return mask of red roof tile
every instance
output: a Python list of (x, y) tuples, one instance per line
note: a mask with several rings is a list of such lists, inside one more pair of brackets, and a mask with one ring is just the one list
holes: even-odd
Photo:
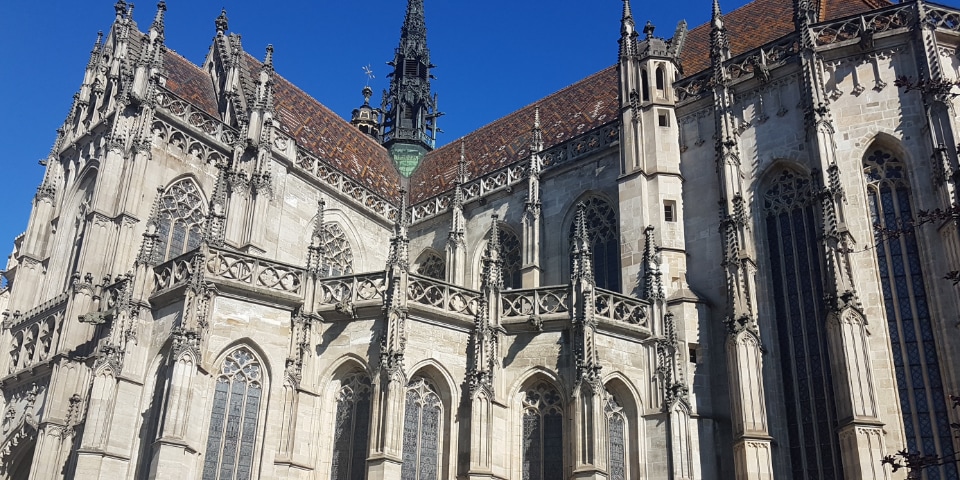
[[(463, 137), (465, 153), (468, 164), (468, 179), (478, 177), (528, 157), (536, 106), (540, 108), (541, 121), (546, 149), (617, 119), (618, 104), (618, 79), (615, 66), (608, 68), (506, 116)], [(417, 203), (452, 188), (457, 164), (460, 156), (460, 140), (429, 153), (411, 177), (410, 187), (411, 203)]]
[(172, 50), (167, 50), (164, 57), (164, 66), (167, 76), (165, 87), (176, 95), (190, 102), (215, 118), (220, 118), (217, 97), (211, 77), (201, 69)]
[[(299, 145), (382, 197), (398, 203), (400, 176), (387, 151), (373, 138), (363, 133), (278, 74), (274, 74), (274, 95), (275, 111), (283, 132), (295, 140)], [(251, 78), (255, 78), (262, 64), (247, 53), (246, 58)]]

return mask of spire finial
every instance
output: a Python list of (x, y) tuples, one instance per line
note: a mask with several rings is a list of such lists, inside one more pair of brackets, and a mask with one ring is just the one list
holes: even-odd
[(535, 113), (534, 124), (532, 130), (532, 134), (531, 153), (534, 154), (543, 150), (543, 137), (541, 125), (539, 106), (535, 106)]
[(215, 20), (215, 24), (217, 35), (221, 35), (228, 30), (228, 19), (225, 8), (223, 8), (220, 14)]
[(623, 11), (622, 20), (626, 21), (628, 19), (632, 20), (632, 11), (630, 3), (630, 0), (623, 0)]
[(648, 20), (645, 25), (643, 30), (644, 36), (648, 39), (652, 38), (656, 27), (655, 26), (650, 20)]
[(490, 239), (487, 248), (488, 252), (497, 252), (499, 255), (501, 242), (500, 235), (499, 215), (494, 213), (491, 217), (492, 224), (491, 228)]
[(593, 272), (590, 239), (586, 224), (586, 204), (581, 200), (577, 205), (577, 211), (575, 219), (572, 253), (573, 259), (573, 264), (571, 280), (583, 279), (589, 282), (593, 282)]
[(274, 48), (272, 44), (268, 44), (266, 48), (265, 58), (264, 62), (264, 66), (272, 70), (273, 68), (273, 60)]
[(714, 0), (711, 27), (711, 60), (718, 65), (729, 57), (729, 44), (719, 3), (719, 0)]
[(456, 181), (458, 185), (461, 185), (467, 181), (467, 164), (465, 154), (465, 142), (463, 138), (461, 138), (460, 143), (460, 156), (458, 161), (457, 170), (457, 177)]
[(118, 0), (114, 6), (116, 14), (118, 20), (123, 17), (126, 13), (127, 9), (127, 3), (123, 0)]
[(621, 58), (630, 57), (634, 55), (636, 51), (635, 47), (637, 34), (636, 35), (635, 23), (633, 18), (629, 0), (624, 0), (623, 16), (621, 22), (621, 38), (619, 42), (620, 47), (619, 51)]
[(152, 31), (156, 31), (161, 37), (164, 32), (164, 18), (165, 12), (167, 9), (165, 0), (160, 0), (157, 4), (157, 11), (153, 22), (150, 28)]

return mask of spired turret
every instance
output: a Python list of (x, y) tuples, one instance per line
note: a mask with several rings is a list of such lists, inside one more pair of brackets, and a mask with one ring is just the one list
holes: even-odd
[(370, 99), (374, 93), (370, 86), (365, 86), (362, 91), (364, 102), (362, 106), (353, 110), (351, 117), (351, 123), (361, 131), (379, 140), (381, 137), (381, 123), (380, 119), (381, 111), (370, 106)]
[(389, 150), (396, 166), (404, 176), (409, 176), (419, 164), (426, 153), (435, 147), (437, 134), (436, 119), (443, 114), (437, 111), (437, 96), (431, 93), (430, 80), (435, 77), (429, 71), (436, 66), (431, 63), (426, 41), (423, 0), (409, 0), (402, 29), (400, 42), (393, 61), (388, 63), (392, 68), (389, 90), (385, 92), (381, 109), (383, 115), (382, 142)]

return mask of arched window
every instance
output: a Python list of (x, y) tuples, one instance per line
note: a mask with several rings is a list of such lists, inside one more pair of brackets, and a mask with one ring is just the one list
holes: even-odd
[(437, 388), (424, 377), (415, 377), (408, 383), (405, 406), (403, 438), (403, 463), (401, 469), (401, 480), (437, 480), (439, 476), (441, 445), (442, 419), (443, 407)]
[(223, 363), (216, 381), (211, 418), (209, 426), (202, 480), (243, 480), (252, 478), (255, 444), (263, 386), (261, 365), (250, 351), (243, 347), (230, 353)]
[(655, 78), (656, 84), (656, 88), (658, 91), (658, 97), (662, 98), (664, 97), (665, 83), (665, 75), (664, 70), (662, 66), (658, 66), (656, 70)]
[(429, 250), (421, 255), (418, 263), (417, 274), (443, 281), (446, 275), (445, 260), (432, 251)]
[[(620, 291), (620, 266), (619, 229), (616, 214), (606, 201), (598, 197), (592, 197), (584, 201), (587, 232), (590, 239), (593, 264), (594, 278), (597, 286), (609, 290)], [(576, 222), (571, 222), (569, 236), (571, 243), (575, 232)]]
[(608, 464), (609, 480), (627, 480), (627, 451), (626, 447), (627, 433), (627, 419), (622, 406), (613, 393), (607, 392), (605, 407), (605, 413), (607, 421), (608, 441), (608, 451), (609, 459)]
[(780, 352), (793, 478), (837, 478), (841, 476), (838, 441), (835, 431), (837, 420), (825, 324), (826, 313), (823, 309), (823, 287), (817, 228), (819, 224), (814, 208), (815, 197), (810, 179), (785, 169), (762, 195), (766, 227), (766, 240), (769, 247), (770, 276), (772, 280)]
[(650, 96), (649, 92), (650, 90), (649, 81), (647, 72), (644, 68), (641, 72), (641, 77), (642, 101), (650, 101)]
[(364, 480), (366, 473), (366, 461), (368, 445), (372, 389), (370, 377), (363, 373), (354, 373), (343, 379), (336, 397), (337, 407), (336, 412), (331, 473), (331, 480)]
[(193, 181), (185, 178), (170, 185), (162, 195), (159, 203), (157, 232), (160, 245), (159, 249), (164, 261), (178, 256), (199, 246), (202, 236), (202, 228), (205, 216), (204, 212), (203, 197)]
[[(882, 227), (875, 230), (876, 251), (896, 373), (908, 450), (938, 455), (942, 458), (955, 458), (937, 351), (923, 276), (919, 247), (912, 223), (914, 219), (910, 202), (910, 190), (906, 177), (906, 165), (889, 151), (873, 148), (867, 155), (863, 164), (867, 185), (868, 199), (873, 223)], [(955, 462), (936, 468), (925, 469), (928, 478), (959, 478)], [(895, 236), (882, 235), (887, 229), (904, 232)]]
[(313, 239), (314, 244), (321, 246), (324, 253), (322, 261), (322, 271), (320, 275), (330, 277), (335, 276), (348, 275), (353, 273), (353, 256), (351, 247), (345, 233), (339, 225), (335, 223), (325, 223), (320, 230), (320, 237)]
[(522, 392), (522, 476), (523, 480), (549, 480), (563, 478), (564, 463), (563, 458), (563, 411), (562, 398), (556, 388), (545, 382), (540, 382)]
[(500, 231), (500, 240), (501, 248), (500, 253), (502, 261), (502, 271), (501, 269), (503, 288), (515, 289), (522, 287), (522, 276), (521, 239), (511, 230), (501, 226)]

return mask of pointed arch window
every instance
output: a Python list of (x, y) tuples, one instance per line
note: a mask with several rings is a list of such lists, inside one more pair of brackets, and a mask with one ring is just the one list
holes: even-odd
[(441, 448), (441, 440), (443, 406), (437, 389), (433, 383), (422, 377), (414, 377), (408, 384), (406, 395), (403, 437), (403, 463), (401, 469), (401, 480), (437, 480), (439, 476)]
[(832, 479), (841, 478), (838, 440), (835, 434), (837, 422), (825, 324), (826, 313), (823, 309), (823, 287), (817, 228), (819, 224), (814, 207), (815, 198), (811, 179), (785, 169), (764, 193), (762, 198), (775, 307), (787, 419), (793, 478), (809, 478)]
[(331, 473), (331, 480), (364, 480), (366, 473), (366, 461), (368, 446), (372, 388), (370, 377), (363, 373), (355, 373), (344, 378), (336, 396), (337, 407), (336, 412)]
[(609, 458), (608, 462), (609, 480), (627, 480), (627, 450), (626, 446), (627, 434), (627, 419), (622, 406), (613, 393), (607, 392), (604, 411), (607, 419), (608, 443), (608, 452)]
[(202, 227), (205, 216), (203, 204), (203, 197), (193, 180), (185, 178), (176, 182), (168, 187), (161, 196), (157, 213), (158, 217), (157, 233), (160, 244), (159, 250), (164, 261), (183, 254), (198, 247), (202, 237)]
[(522, 393), (522, 404), (523, 408), (522, 421), (522, 480), (546, 480), (563, 478), (563, 411), (562, 398), (556, 388), (545, 382), (539, 382)]
[(650, 100), (650, 95), (649, 91), (650, 91), (648, 75), (646, 69), (641, 69), (641, 79), (642, 101), (646, 102)]
[[(620, 291), (620, 261), (619, 226), (616, 214), (606, 201), (598, 197), (592, 197), (584, 201), (587, 232), (590, 240), (595, 283), (598, 287), (614, 291)], [(576, 226), (575, 222), (571, 222), (569, 236), (571, 243), (574, 236)]]
[(353, 261), (354, 259), (351, 247), (346, 235), (342, 228), (337, 223), (325, 223), (320, 230), (319, 238), (314, 238), (313, 242), (320, 246), (323, 255), (321, 267), (322, 270), (321, 275), (331, 277), (336, 276), (349, 275), (353, 273)]
[(515, 289), (522, 287), (522, 276), (521, 239), (511, 229), (501, 226), (500, 231), (500, 239), (501, 249), (500, 254), (502, 261), (501, 271), (503, 288)]
[[(943, 458), (955, 458), (937, 349), (934, 340), (935, 334), (926, 292), (918, 243), (913, 230), (913, 215), (910, 200), (911, 192), (906, 177), (906, 164), (890, 152), (882, 149), (871, 149), (862, 163), (867, 183), (868, 200), (873, 223), (881, 228), (875, 229), (876, 251), (903, 418), (909, 451), (936, 454)], [(926, 478), (958, 479), (957, 464), (951, 463), (937, 468), (925, 469)], [(889, 230), (906, 232), (897, 236), (886, 236), (881, 232)]]
[(213, 405), (208, 433), (202, 479), (207, 480), (244, 480), (252, 478), (253, 461), (263, 387), (261, 366), (254, 355), (244, 347), (231, 352), (223, 363), (217, 378), (213, 399)]
[(417, 274), (443, 281), (446, 277), (445, 260), (437, 254), (432, 251), (428, 251), (420, 256), (420, 261), (418, 261)]

